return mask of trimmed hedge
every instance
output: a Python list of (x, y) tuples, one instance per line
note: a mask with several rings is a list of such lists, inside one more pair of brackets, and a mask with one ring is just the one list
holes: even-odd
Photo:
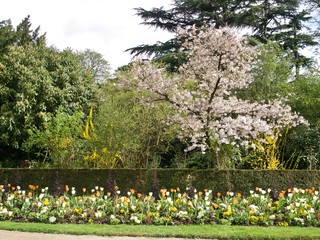
[(63, 192), (66, 184), (70, 187), (76, 187), (79, 193), (83, 187), (90, 189), (96, 186), (104, 187), (108, 191), (113, 191), (116, 184), (122, 192), (133, 188), (142, 193), (147, 193), (151, 191), (157, 194), (160, 188), (180, 188), (183, 192), (188, 185), (191, 193), (194, 187), (201, 192), (204, 188), (212, 189), (214, 193), (220, 192), (224, 193), (228, 191), (240, 192), (245, 195), (249, 194), (249, 190), (254, 190), (257, 186), (266, 189), (270, 187), (274, 192), (294, 187), (301, 188), (305, 188), (320, 187), (320, 171), (294, 170), (202, 170), (180, 169), (0, 169), (0, 184), (5, 185), (9, 183), (20, 186), (25, 189), (31, 184), (49, 188), (52, 192), (59, 194)]

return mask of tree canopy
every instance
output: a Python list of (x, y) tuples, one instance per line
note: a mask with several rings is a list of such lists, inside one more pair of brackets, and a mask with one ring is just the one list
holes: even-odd
[[(313, 0), (305, 1), (291, 0), (287, 1), (277, 0), (268, 1), (262, 0), (241, 1), (235, 0), (221, 0), (217, 1), (195, 0), (174, 0), (171, 9), (155, 8), (148, 10), (141, 8), (136, 8), (137, 14), (143, 20), (142, 24), (166, 30), (170, 32), (176, 32), (178, 27), (183, 28), (193, 26), (199, 27), (204, 26), (211, 26), (217, 28), (225, 26), (246, 28), (250, 31), (249, 35), (262, 44), (271, 41), (275, 41), (282, 45), (288, 54), (292, 54), (298, 76), (300, 67), (306, 65), (310, 60), (300, 52), (305, 47), (318, 45), (317, 37), (317, 33), (308, 28), (308, 26), (314, 18), (313, 12), (320, 7)], [(135, 55), (146, 54), (154, 57), (154, 59), (171, 65), (171, 69), (176, 70), (186, 58), (182, 57), (182, 61), (177, 61), (177, 58), (181, 59), (181, 55), (175, 55), (179, 50), (181, 44), (176, 37), (165, 42), (159, 42), (153, 45), (148, 45), (144, 44), (126, 50)]]
[(180, 137), (189, 139), (191, 143), (190, 150), (200, 147), (203, 152), (207, 150), (217, 152), (217, 145), (224, 144), (237, 145), (239, 139), (242, 145), (246, 145), (248, 139), (257, 138), (262, 133), (272, 136), (274, 129), (284, 127), (288, 125), (294, 126), (304, 121), (300, 117), (292, 113), (290, 108), (279, 100), (269, 101), (268, 103), (254, 102), (241, 99), (234, 95), (237, 89), (245, 89), (252, 80), (250, 76), (250, 70), (252, 66), (255, 52), (254, 48), (248, 46), (229, 28), (216, 29), (212, 27), (198, 32), (196, 28), (181, 30), (181, 34), (186, 40), (182, 45), (189, 54), (188, 62), (180, 67), (178, 73), (171, 76), (165, 73), (163, 69), (156, 68), (150, 62), (136, 63), (131, 70), (132, 79), (122, 78), (122, 86), (135, 84), (137, 91), (145, 90), (151, 94), (148, 101), (157, 102), (162, 100), (168, 103), (177, 113), (168, 120), (174, 123), (178, 123), (180, 127)]
[[(317, 111), (319, 107), (318, 94), (320, 76), (316, 65), (308, 60), (302, 53), (302, 49), (317, 44), (317, 34), (313, 32), (314, 26), (307, 31), (309, 21), (316, 20), (313, 11), (319, 8), (317, 1), (279, 1), (236, 1), (176, 0), (171, 10), (153, 9), (145, 16), (147, 25), (158, 27), (171, 31), (178, 29), (176, 36), (167, 42), (137, 47), (136, 53), (148, 53), (154, 59), (134, 62), (118, 70), (115, 77), (110, 78), (109, 64), (101, 54), (92, 50), (74, 51), (70, 48), (62, 50), (47, 46), (45, 34), (41, 34), (39, 26), (33, 30), (29, 15), (15, 28), (8, 19), (0, 22), (0, 151), (1, 155), (0, 166), (22, 166), (17, 161), (28, 160), (28, 166), (54, 167), (127, 168), (133, 167), (254, 168), (278, 168), (294, 166), (311, 169), (319, 168), (319, 115)], [(240, 37), (244, 26), (250, 29), (250, 36)], [(314, 68), (299, 68), (310, 62)], [(307, 119), (311, 125), (299, 125)], [(158, 14), (157, 18), (153, 15), (154, 11)], [(143, 15), (145, 10), (138, 9)]]
[(80, 60), (84, 67), (91, 71), (96, 83), (101, 84), (107, 81), (107, 79), (111, 77), (110, 74), (110, 65), (108, 61), (104, 59), (104, 58), (101, 53), (88, 49), (78, 53)]
[(35, 31), (31, 30), (31, 24), (28, 16), (17, 27), (15, 32), (12, 28), (9, 21), (5, 22), (0, 30), (8, 33), (7, 39), (3, 36), (1, 43), (5, 52), (0, 58), (0, 148), (5, 158), (6, 153), (11, 154), (14, 148), (18, 152), (22, 150), (21, 148), (24, 141), (28, 140), (28, 131), (43, 128), (46, 121), (52, 116), (62, 109), (64, 112), (72, 115), (75, 111), (86, 113), (95, 97), (96, 86), (94, 82), (94, 78), (91, 72), (82, 66), (79, 56), (70, 49), (61, 51), (54, 48), (46, 46), (44, 35), (39, 36), (39, 26)]

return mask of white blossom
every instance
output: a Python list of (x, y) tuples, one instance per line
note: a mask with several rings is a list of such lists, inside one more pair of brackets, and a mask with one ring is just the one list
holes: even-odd
[(138, 218), (137, 216), (131, 216), (130, 219), (132, 221), (136, 223), (136, 224), (140, 224), (141, 222)]
[(95, 217), (97, 218), (101, 218), (102, 216), (102, 212), (100, 211), (98, 211), (94, 213)]
[(56, 220), (56, 217), (52, 216), (50, 217), (49, 218), (49, 222), (52, 223), (56, 222), (57, 218)]
[(277, 217), (273, 214), (269, 216), (270, 221), (271, 220), (273, 220)]

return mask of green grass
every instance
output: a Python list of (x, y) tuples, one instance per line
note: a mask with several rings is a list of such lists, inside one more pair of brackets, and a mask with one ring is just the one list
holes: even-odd
[(200, 238), (217, 239), (320, 239), (320, 228), (304, 227), (259, 227), (235, 226), (213, 225), (190, 225), (168, 226), (157, 226), (151, 225), (147, 226), (143, 225), (110, 225), (88, 224), (53, 224), (31, 223), (21, 223), (5, 221), (3, 222), (0, 221), (0, 230), (12, 230), (32, 232), (38, 232), (64, 234), (83, 235), (116, 236), (131, 236), (160, 237)]

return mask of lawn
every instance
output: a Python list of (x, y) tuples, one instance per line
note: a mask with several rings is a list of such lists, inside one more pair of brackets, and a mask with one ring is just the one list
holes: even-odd
[(89, 224), (54, 224), (32, 223), (19, 223), (7, 221), (0, 221), (0, 230), (12, 230), (34, 232), (38, 232), (64, 234), (85, 235), (114, 236), (131, 236), (160, 237), (200, 238), (217, 239), (320, 239), (320, 229), (312, 227), (266, 227), (244, 226), (209, 225), (190, 225), (168, 226), (142, 225), (129, 225), (125, 224), (115, 225)]

